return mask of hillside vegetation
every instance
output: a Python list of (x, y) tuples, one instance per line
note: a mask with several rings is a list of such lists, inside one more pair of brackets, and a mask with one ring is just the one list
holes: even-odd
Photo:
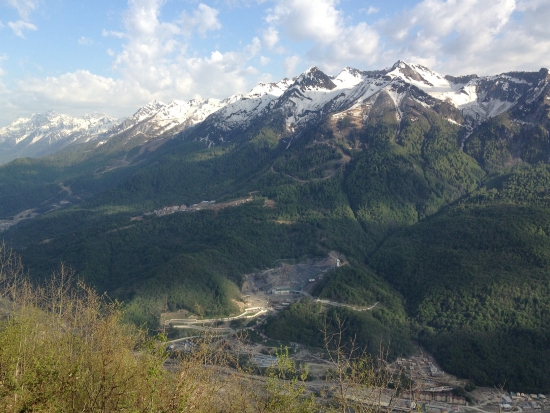
[(522, 165), (513, 171), (495, 188), (480, 190), (437, 216), (402, 231), (389, 238), (371, 258), (371, 264), (380, 276), (389, 281), (406, 298), (408, 312), (421, 329), (419, 338), (438, 358), (447, 370), (471, 378), (479, 383), (506, 382), (510, 388), (549, 389), (550, 377), (548, 367), (550, 328), (550, 211), (547, 207), (549, 169), (547, 165), (530, 166)]

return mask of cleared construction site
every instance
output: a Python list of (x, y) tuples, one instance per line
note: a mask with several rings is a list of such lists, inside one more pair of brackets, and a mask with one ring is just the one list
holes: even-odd
[(328, 257), (319, 259), (311, 259), (295, 264), (289, 263), (282, 260), (275, 262), (273, 268), (260, 272), (247, 275), (243, 284), (242, 292), (244, 296), (263, 295), (287, 295), (307, 293), (310, 287), (316, 282), (322, 279), (326, 273), (340, 265), (340, 260), (335, 253), (331, 253)]

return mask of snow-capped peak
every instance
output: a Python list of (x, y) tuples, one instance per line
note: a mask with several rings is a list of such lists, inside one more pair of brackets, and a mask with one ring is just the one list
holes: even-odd
[(94, 112), (91, 114), (84, 114), (82, 117), (82, 119), (89, 120), (94, 120), (102, 118), (106, 116), (98, 112)]
[(315, 66), (313, 66), (296, 78), (292, 86), (299, 87), (303, 91), (307, 90), (320, 89), (332, 90), (337, 86), (332, 82), (331, 78), (324, 73)]
[(438, 86), (447, 85), (449, 82), (444, 77), (444, 76), (429, 69), (421, 65), (405, 62), (400, 60), (394, 64), (387, 75), (393, 78), (399, 77), (407, 82), (417, 82), (429, 86)]

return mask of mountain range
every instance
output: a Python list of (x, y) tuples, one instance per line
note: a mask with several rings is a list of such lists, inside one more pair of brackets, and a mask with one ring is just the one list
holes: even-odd
[(432, 109), (446, 105), (449, 112), (446, 119), (464, 127), (463, 140), (481, 123), (506, 111), (512, 111), (519, 121), (535, 123), (541, 119), (535, 107), (548, 98), (548, 70), (542, 69), (538, 72), (514, 72), (482, 77), (472, 75), (457, 77), (441, 75), (423, 66), (399, 61), (389, 69), (377, 71), (362, 71), (347, 67), (336, 76), (328, 76), (314, 66), (292, 80), (284, 79), (277, 83), (259, 84), (246, 94), (237, 94), (222, 100), (214, 99), (193, 99), (187, 102), (174, 100), (167, 104), (154, 100), (131, 116), (120, 121), (98, 113), (77, 118), (50, 112), (17, 119), (10, 125), (0, 129), (0, 163), (20, 157), (34, 157), (52, 154), (69, 146), (90, 141), (104, 142), (123, 133), (127, 139), (140, 137), (142, 141), (170, 137), (192, 126), (206, 122), (204, 139), (214, 142), (223, 141), (228, 132), (242, 130), (275, 110), (282, 112), (289, 132), (296, 133), (312, 122), (319, 121), (329, 114), (349, 115), (359, 120), (368, 118), (372, 107), (379, 107), (383, 100), (395, 108), (397, 119), (402, 116), (404, 106), (412, 101)]
[(444, 76), (420, 65), (400, 61), (385, 70), (365, 71), (347, 68), (332, 77), (313, 67), (295, 78), (256, 86), (250, 93), (221, 100), (212, 99), (150, 103), (120, 122), (98, 114), (78, 120), (51, 113), (18, 120), (0, 131), (0, 141), (11, 155), (49, 153), (39, 158), (18, 158), (0, 166), (0, 228), (4, 239), (20, 254), (31, 276), (42, 281), (62, 262), (73, 267), (84, 281), (124, 302), (127, 320), (156, 329), (162, 312), (183, 310), (194, 315), (217, 316), (238, 313), (247, 275), (269, 269), (282, 260), (294, 262), (336, 254), (346, 264), (330, 272), (311, 291), (313, 296), (353, 306), (373, 307), (372, 311), (355, 312), (344, 306), (327, 309), (308, 299), (289, 306), (261, 327), (270, 338), (319, 346), (323, 327), (343, 327), (347, 337), (374, 354), (388, 342), (390, 357), (408, 354), (417, 342), (433, 354), (443, 369), (481, 385), (505, 385), (514, 391), (550, 392), (550, 78), (547, 68), (536, 72), (513, 72), (492, 76)]
[(42, 114), (34, 114), (27, 118), (19, 118), (6, 127), (0, 128), (0, 162), (5, 162), (20, 157), (36, 157), (54, 153), (68, 146), (93, 140), (100, 134), (107, 131), (117, 123), (116, 119), (97, 113), (77, 118), (59, 114), (54, 111), (50, 111)]

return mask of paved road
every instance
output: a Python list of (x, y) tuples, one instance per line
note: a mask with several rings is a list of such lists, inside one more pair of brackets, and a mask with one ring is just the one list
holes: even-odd
[(266, 313), (271, 310), (271, 308), (263, 307), (253, 307), (251, 308), (246, 308), (242, 314), (236, 316), (210, 319), (173, 319), (165, 320), (164, 325), (177, 323), (181, 325), (208, 324), (219, 322), (223, 322), (236, 320), (245, 318), (246, 319), (254, 318)]

